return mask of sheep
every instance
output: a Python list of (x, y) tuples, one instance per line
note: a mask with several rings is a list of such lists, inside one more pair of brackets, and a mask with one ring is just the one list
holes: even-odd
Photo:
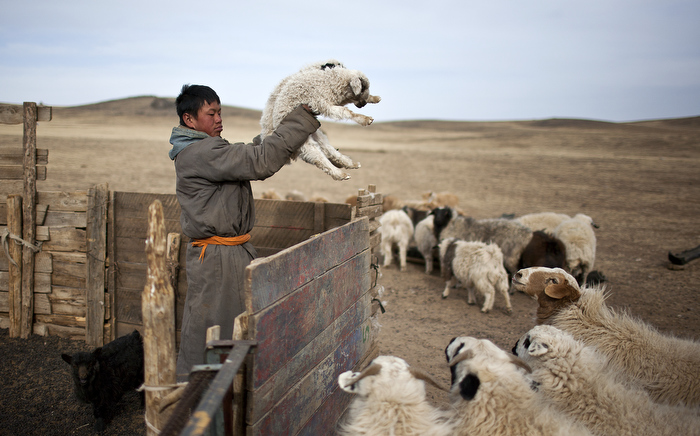
[(459, 200), (455, 194), (448, 192), (437, 193), (433, 191), (422, 194), (423, 199), (431, 209), (439, 207), (457, 207)]
[(656, 404), (645, 391), (614, 369), (610, 369), (606, 358), (593, 347), (586, 346), (568, 333), (548, 325), (540, 325), (533, 328), (518, 341), (515, 348), (517, 356), (523, 359), (533, 370), (531, 377), (537, 384), (538, 391), (552, 401), (558, 409), (585, 426), (594, 434), (607, 435), (653, 436), (700, 435), (700, 416), (696, 410), (683, 407)]
[(532, 238), (522, 252), (519, 263), (519, 269), (536, 266), (541, 266), (553, 268), (557, 267), (562, 268), (567, 268), (566, 247), (562, 241), (545, 231), (537, 230), (532, 233)]
[(546, 435), (569, 436), (591, 435), (584, 427), (554, 410), (536, 391), (527, 375), (532, 370), (521, 359), (502, 350), (489, 340), (464, 336), (455, 338), (449, 343), (445, 350), (446, 357), (451, 373), (450, 401), (452, 406), (452, 415), (448, 417), (455, 426), (455, 435), (484, 436), (542, 436)]
[(349, 371), (339, 374), (338, 383), (343, 391), (356, 395), (348, 409), (345, 420), (339, 426), (339, 434), (347, 436), (356, 435), (430, 435), (435, 436), (452, 435), (455, 431), (445, 417), (445, 413), (427, 402), (424, 380), (445, 391), (429, 375), (411, 368), (403, 359), (393, 356), (378, 356), (360, 373)]
[(481, 310), (482, 314), (492, 311), (497, 290), (505, 299), (507, 313), (513, 313), (509, 295), (508, 275), (503, 265), (503, 255), (499, 247), (495, 244), (488, 244), (476, 241), (465, 241), (454, 238), (447, 238), (440, 242), (439, 247), (441, 272), (446, 281), (446, 285), (441, 298), (447, 298), (450, 287), (456, 285), (457, 280), (468, 289), (468, 298), (467, 303), (471, 305), (476, 303), (475, 292), (477, 291), (485, 297)]
[(380, 226), (378, 230), (381, 235), (380, 247), (384, 258), (383, 265), (388, 268), (392, 261), (392, 248), (395, 243), (398, 247), (400, 268), (401, 272), (406, 270), (406, 255), (409, 244), (413, 235), (414, 230), (412, 221), (404, 211), (399, 209), (395, 209), (385, 212), (379, 219)]
[(520, 216), (513, 220), (530, 228), (534, 231), (539, 230), (552, 234), (555, 228), (562, 222), (571, 218), (569, 215), (561, 213), (551, 212), (540, 212), (536, 213), (532, 213)]
[(574, 338), (596, 348), (610, 359), (615, 366), (640, 383), (655, 401), (675, 405), (682, 404), (693, 407), (700, 406), (700, 342), (660, 333), (656, 328), (623, 312), (618, 312), (606, 306), (605, 285), (579, 288), (575, 278), (562, 269), (556, 268), (533, 267), (522, 270), (515, 274), (512, 280), (513, 286), (538, 300), (537, 324), (552, 325), (571, 334)]
[(435, 215), (431, 213), (415, 225), (414, 234), (414, 239), (418, 250), (421, 254), (425, 261), (425, 274), (431, 274), (433, 270), (434, 258), (433, 253), (437, 244), (437, 239), (434, 234), (434, 226), (433, 224)]
[(434, 218), (433, 224), (434, 228), (434, 234), (437, 241), (440, 241), (442, 232), (447, 226), (453, 218), (455, 218), (459, 215), (456, 209), (448, 207), (444, 207), (440, 208), (437, 208), (432, 211)]
[(593, 229), (599, 226), (593, 222), (592, 218), (584, 214), (576, 214), (574, 217), (563, 221), (554, 229), (553, 236), (561, 240), (566, 246), (567, 262), (567, 269), (577, 280), (579, 284), (585, 284), (588, 274), (592, 269), (594, 265), (596, 250), (596, 237)]
[(75, 394), (79, 401), (92, 404), (95, 419), (94, 430), (101, 433), (114, 415), (116, 405), (126, 391), (136, 389), (144, 383), (144, 361), (143, 340), (137, 329), (131, 334), (123, 336), (91, 352), (79, 352), (72, 355), (66, 354), (61, 355), (62, 359), (71, 366)]
[(517, 271), (521, 255), (525, 248), (532, 238), (532, 230), (528, 227), (509, 219), (499, 218), (477, 220), (471, 217), (459, 216), (453, 216), (440, 234), (440, 239), (454, 237), (468, 241), (478, 241), (497, 244), (503, 253), (505, 267), (509, 274), (513, 274)]
[[(271, 134), (286, 115), (301, 104), (306, 104), (315, 112), (335, 120), (351, 120), (363, 126), (369, 126), (374, 118), (353, 112), (344, 106), (352, 102), (360, 109), (368, 103), (378, 103), (382, 98), (369, 94), (369, 80), (362, 72), (345, 68), (341, 63), (331, 60), (310, 65), (283, 79), (272, 92), (263, 111), (261, 119), (261, 140)], [(289, 163), (299, 157), (306, 162), (316, 166), (328, 174), (335, 180), (346, 180), (351, 177), (340, 168), (351, 169), (361, 168), (359, 164), (332, 147), (326, 135), (319, 129), (310, 135), (304, 145), (291, 156)]]

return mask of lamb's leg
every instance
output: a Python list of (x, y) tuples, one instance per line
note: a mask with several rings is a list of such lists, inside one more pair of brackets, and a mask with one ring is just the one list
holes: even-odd
[(368, 126), (374, 121), (372, 117), (370, 117), (352, 112), (351, 110), (344, 106), (331, 106), (321, 109), (317, 108), (322, 114), (330, 118), (337, 120), (351, 120), (363, 126)]
[(310, 137), (304, 145), (299, 150), (299, 157), (306, 162), (314, 165), (328, 174), (335, 180), (348, 180), (350, 176), (334, 166), (322, 152), (317, 142)]
[(425, 262), (425, 270), (426, 274), (431, 274), (433, 270), (433, 262), (432, 249), (425, 253), (423, 255)]
[(408, 244), (408, 240), (404, 241), (400, 241), (398, 245), (399, 247), (400, 269), (400, 271), (405, 271), (406, 269), (407, 255)]
[(683, 265), (687, 263), (700, 257), (700, 245), (692, 249), (686, 250), (680, 253), (676, 254), (669, 252), (668, 257), (670, 262), (676, 265)]
[(321, 150), (333, 165), (339, 168), (353, 169), (357, 169), (361, 167), (360, 162), (355, 162), (349, 157), (341, 153), (331, 145), (326, 135), (319, 129), (311, 135), (318, 144)]
[(498, 291), (503, 297), (505, 301), (506, 308), (506, 312), (511, 315), (512, 311), (512, 307), (510, 299), (510, 288), (509, 283), (511, 282), (507, 281), (499, 281), (496, 286)]
[(453, 275), (446, 283), (442, 296), (443, 299), (448, 297), (449, 295), (450, 289), (451, 287), (455, 287), (457, 282), (457, 278)]
[(390, 241), (382, 241), (381, 244), (381, 250), (384, 257), (383, 264), (384, 267), (388, 267), (391, 264), (392, 260), (392, 245)]
[(484, 290), (484, 302), (482, 306), (481, 311), (482, 313), (486, 313), (490, 312), (493, 308), (494, 302), (495, 290), (491, 287), (489, 286), (488, 288)]

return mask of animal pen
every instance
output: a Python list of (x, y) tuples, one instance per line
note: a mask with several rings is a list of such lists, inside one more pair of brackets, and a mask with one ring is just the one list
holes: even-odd
[[(376, 320), (379, 308), (376, 260), (372, 252), (380, 241), (377, 218), (382, 214), (382, 196), (371, 186), (359, 193), (356, 205), (256, 199), (256, 223), (250, 237), (260, 256), (246, 269), (246, 313), (237, 319), (237, 326), (243, 326), (233, 337), (239, 341), (213, 341), (208, 344), (209, 356), (214, 352), (213, 368), (232, 372), (225, 362), (228, 353), (241, 364), (233, 369), (242, 393), (224, 407), (227, 433), (251, 435), (276, 434), (330, 434), (351, 400), (337, 385), (338, 374), (351, 369), (358, 370), (378, 354)], [(97, 185), (83, 192), (44, 192), (36, 190), (36, 180), (45, 179), (49, 151), (36, 149), (36, 122), (51, 120), (51, 109), (26, 103), (22, 106), (0, 105), (0, 123), (25, 123), (23, 145), (0, 145), (0, 232), (3, 236), (4, 255), (0, 255), (0, 328), (9, 328), (11, 336), (27, 338), (30, 334), (53, 335), (80, 340), (97, 347), (138, 328), (144, 335), (148, 367), (162, 363), (148, 362), (149, 327), (145, 326), (147, 309), (142, 302), (153, 279), (149, 234), (154, 226), (148, 212), (157, 203), (163, 217), (159, 221), (168, 234), (166, 254), (159, 250), (173, 295), (165, 310), (172, 315), (160, 317), (172, 320), (175, 346), (164, 353), (173, 354), (177, 343), (187, 287), (184, 264), (186, 237), (181, 233), (176, 195), (110, 191), (106, 185)], [(164, 416), (151, 415), (149, 435), (166, 425)], [(167, 391), (154, 394), (147, 392), (147, 418), (149, 396), (163, 399)], [(187, 434), (202, 434), (199, 428)]]

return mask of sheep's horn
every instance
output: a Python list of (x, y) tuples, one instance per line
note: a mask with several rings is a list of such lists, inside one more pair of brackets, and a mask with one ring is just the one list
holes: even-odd
[(429, 374), (417, 369), (411, 368), (409, 366), (409, 372), (417, 379), (422, 380), (443, 391), (448, 392), (449, 390), (440, 385), (437, 381), (433, 378)]
[(381, 369), (381, 365), (377, 363), (373, 363), (361, 371), (361, 373), (359, 374), (353, 379), (351, 384), (355, 384), (356, 383), (365, 377), (379, 374), (379, 373)]
[(460, 353), (456, 356), (453, 359), (449, 364), (450, 368), (461, 362), (465, 360), (470, 359), (474, 357), (474, 353), (471, 349), (464, 352)]
[(512, 363), (519, 367), (523, 368), (527, 373), (532, 373), (532, 369), (531, 368), (528, 364), (518, 357), (514, 355), (510, 354), (509, 355)]

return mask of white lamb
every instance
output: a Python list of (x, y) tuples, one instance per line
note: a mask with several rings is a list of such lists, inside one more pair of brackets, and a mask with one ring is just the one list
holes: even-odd
[[(359, 109), (369, 103), (377, 103), (382, 99), (369, 94), (369, 80), (362, 72), (345, 68), (341, 63), (335, 60), (329, 60), (304, 67), (300, 71), (285, 78), (275, 88), (268, 99), (261, 118), (261, 139), (271, 134), (286, 115), (301, 104), (307, 104), (319, 114), (335, 120), (352, 120), (364, 127), (374, 122), (371, 117), (353, 112), (344, 105), (354, 103)], [(320, 129), (310, 135), (305, 144), (291, 157), (290, 162), (298, 157), (307, 162), (313, 164), (337, 180), (346, 180), (351, 177), (339, 168), (357, 169), (361, 165), (332, 147), (326, 136)]]
[(582, 424), (595, 434), (604, 435), (655, 436), (700, 435), (700, 416), (696, 410), (683, 407), (663, 405), (654, 402), (648, 394), (637, 385), (629, 383), (628, 379), (617, 371), (610, 368), (605, 357), (593, 347), (586, 346), (569, 334), (552, 326), (542, 325), (533, 328), (521, 338), (516, 346), (516, 354), (533, 368), (531, 377), (537, 384), (538, 392), (552, 400), (558, 409)]
[(532, 229), (510, 219), (498, 218), (477, 220), (473, 218), (458, 215), (452, 217), (440, 234), (440, 240), (451, 237), (471, 241), (478, 241), (497, 244), (502, 251), (506, 270), (511, 274), (515, 273), (518, 269), (520, 258), (525, 248), (532, 238)]
[(430, 214), (416, 224), (414, 234), (414, 239), (416, 243), (416, 247), (423, 257), (425, 262), (425, 274), (431, 274), (433, 270), (433, 265), (434, 259), (433, 252), (437, 244), (437, 239), (434, 230), (434, 214)]
[(349, 371), (340, 374), (338, 381), (340, 388), (349, 393), (356, 395), (349, 407), (345, 421), (340, 424), (340, 434), (345, 436), (366, 435), (380, 436), (423, 435), (441, 436), (454, 434), (454, 430), (447, 420), (443, 411), (430, 405), (427, 401), (424, 380), (444, 390), (426, 374), (412, 368), (402, 359), (392, 356), (379, 356), (373, 360), (369, 366), (360, 373)]
[(513, 220), (516, 221), (535, 231), (541, 230), (547, 232), (545, 233), (553, 234), (554, 229), (562, 222), (571, 218), (569, 215), (561, 213), (551, 212), (540, 212), (536, 213), (532, 213), (520, 216)]
[(447, 362), (451, 369), (452, 383), (450, 394), (453, 414), (450, 418), (455, 426), (455, 435), (476, 436), (566, 436), (591, 435), (586, 429), (569, 418), (555, 411), (536, 391), (526, 374), (530, 372), (530, 368), (515, 356), (502, 350), (489, 340), (464, 336), (453, 339), (445, 350)]
[(574, 217), (563, 221), (554, 229), (553, 235), (564, 243), (566, 247), (566, 253), (568, 269), (577, 280), (579, 284), (585, 284), (588, 274), (593, 268), (595, 260), (596, 250), (596, 237), (594, 231), (598, 226), (593, 222), (592, 218), (584, 214), (576, 214)]
[(471, 305), (476, 303), (475, 292), (484, 296), (484, 301), (481, 309), (481, 313), (487, 313), (493, 309), (494, 301), (496, 292), (500, 293), (505, 300), (507, 313), (512, 313), (512, 308), (508, 292), (509, 288), (508, 276), (503, 264), (503, 255), (499, 247), (495, 244), (488, 244), (476, 241), (465, 241), (454, 238), (447, 238), (440, 242), (439, 247), (441, 271), (443, 277), (446, 281), (446, 285), (441, 297), (447, 298), (450, 287), (454, 287), (459, 282), (467, 289), (468, 293), (467, 303)]
[(654, 327), (623, 312), (615, 311), (605, 304), (605, 288), (601, 286), (579, 287), (574, 277), (559, 268), (534, 267), (521, 270), (511, 279), (515, 288), (538, 300), (537, 323), (552, 325), (571, 334), (576, 339), (595, 347), (609, 359), (615, 366), (640, 383), (655, 401), (673, 405), (700, 406), (700, 343), (690, 339), (684, 339), (661, 333)]
[(411, 240), (414, 231), (413, 224), (409, 216), (403, 210), (397, 209), (386, 211), (379, 219), (380, 225), (378, 230), (381, 235), (381, 240), (380, 245), (382, 254), (384, 258), (383, 265), (387, 268), (392, 262), (392, 248), (395, 243), (398, 247), (400, 270), (405, 272), (406, 268), (406, 258), (408, 246)]

